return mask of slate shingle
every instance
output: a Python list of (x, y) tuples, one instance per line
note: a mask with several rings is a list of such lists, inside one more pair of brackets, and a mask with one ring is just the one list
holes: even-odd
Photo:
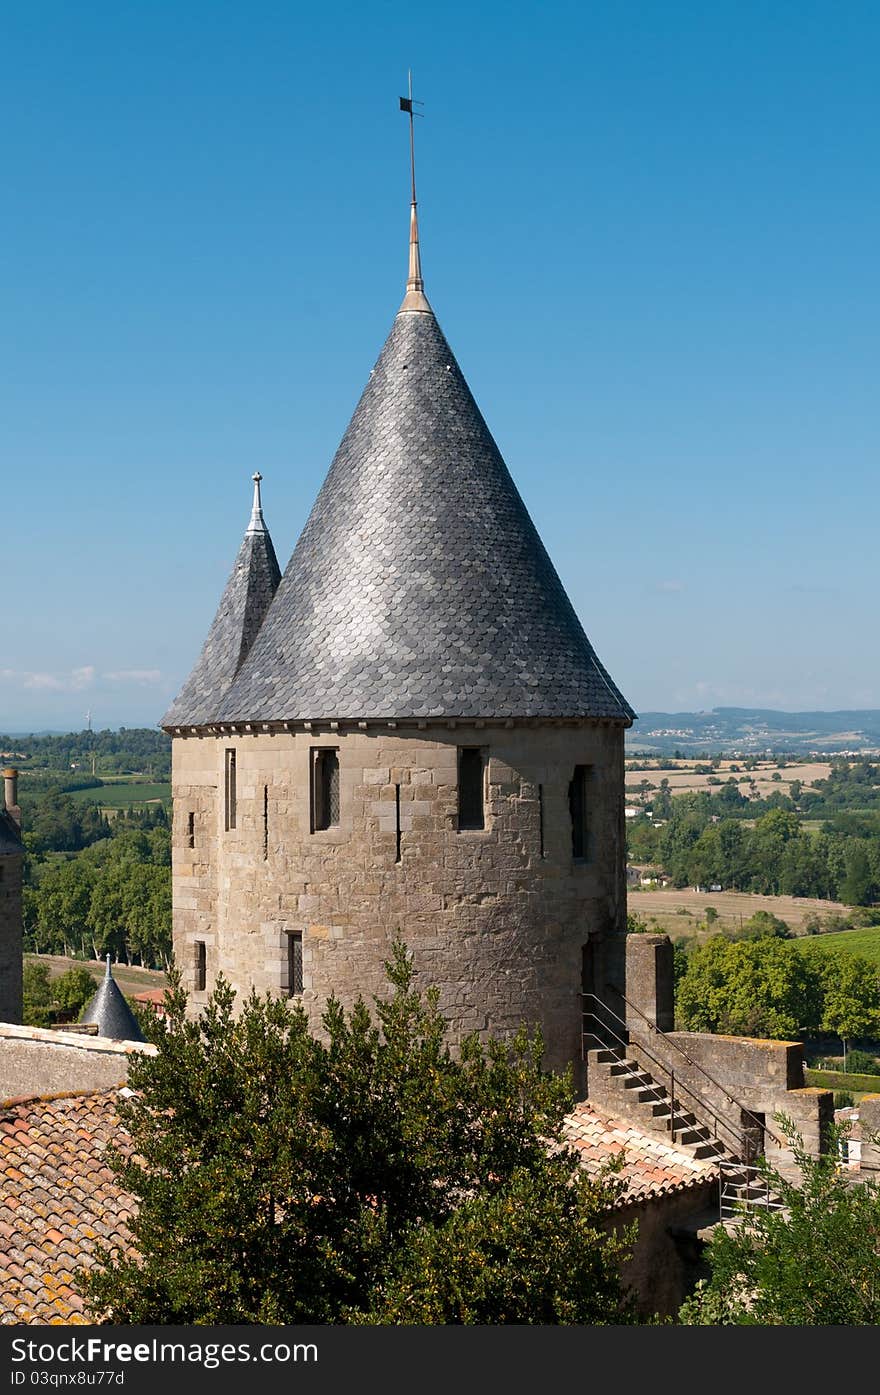
[(179, 694), (162, 719), (162, 726), (197, 725), (213, 720), (222, 698), (248, 654), (279, 584), (281, 572), (268, 530), (253, 531), (250, 527), (244, 538), (207, 638), (196, 664)]
[(634, 714), (596, 657), (433, 313), (401, 311), (396, 318), (253, 646), (221, 701), (214, 701), (219, 684), (205, 684), (197, 703), (179, 700), (164, 718), (165, 725), (183, 722), (387, 718), (610, 718), (630, 723)]

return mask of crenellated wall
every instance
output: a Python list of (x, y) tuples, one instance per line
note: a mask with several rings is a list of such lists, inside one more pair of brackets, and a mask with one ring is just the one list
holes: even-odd
[[(580, 1063), (583, 946), (593, 942), (592, 981), (620, 980), (625, 903), (623, 800), (623, 729), (609, 724), (360, 727), (340, 724), (337, 729), (178, 736), (173, 741), (174, 826), (173, 861), (175, 952), (196, 1005), (206, 997), (219, 969), (238, 988), (287, 992), (287, 935), (303, 936), (303, 1001), (315, 1026), (331, 991), (346, 1004), (387, 991), (382, 965), (397, 932), (407, 941), (424, 984), (436, 984), (455, 1038), (471, 1030), (496, 1035), (511, 1033), (524, 1021), (542, 1026), (549, 1064)], [(484, 830), (457, 830), (457, 749), (461, 746), (481, 746), (488, 756)], [(340, 820), (337, 827), (311, 832), (310, 750), (323, 745), (339, 748)], [(575, 766), (588, 765), (589, 855), (582, 863), (573, 859), (568, 791)], [(236, 828), (225, 829), (225, 750), (236, 750)], [(194, 993), (196, 940), (206, 943), (206, 994)], [(194, 814), (194, 847), (189, 847), (189, 813)]]

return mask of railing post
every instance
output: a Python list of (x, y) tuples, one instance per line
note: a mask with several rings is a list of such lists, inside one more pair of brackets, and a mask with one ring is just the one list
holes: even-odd
[(673, 1068), (670, 1072), (671, 1083), (670, 1106), (670, 1119), (671, 1141), (674, 1145), (676, 1132), (675, 1125), (675, 1073)]

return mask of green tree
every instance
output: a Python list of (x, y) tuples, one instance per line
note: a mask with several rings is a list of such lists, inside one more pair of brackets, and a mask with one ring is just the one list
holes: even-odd
[(733, 942), (722, 936), (713, 937), (689, 955), (687, 967), (678, 984), (676, 1002), (679, 1024), (686, 1030), (757, 1036), (785, 1040), (799, 1037), (802, 1031), (817, 1027), (820, 1015), (819, 977), (815, 964), (793, 944), (769, 935), (750, 941)]
[(880, 977), (874, 964), (865, 957), (837, 949), (826, 953), (812, 947), (803, 954), (811, 959), (817, 958), (822, 995), (821, 1029), (839, 1036), (843, 1042), (845, 1071), (847, 1043), (857, 1038), (876, 1036), (880, 1031)]
[[(505, 1264), (540, 1305), (541, 1321), (570, 1321), (572, 1313), (603, 1314), (607, 1323), (627, 1320), (630, 1310), (618, 1276), (621, 1243), (597, 1232), (620, 1188), (612, 1177), (585, 1188), (574, 1153), (558, 1146), (562, 1121), (571, 1103), (571, 1082), (542, 1071), (540, 1043), (523, 1031), (509, 1043), (465, 1041), (454, 1058), (447, 1045), (435, 989), (423, 995), (415, 989), (411, 962), (399, 944), (388, 967), (391, 995), (370, 1013), (361, 1001), (348, 1014), (332, 999), (323, 1017), (324, 1039), (311, 1036), (302, 1007), (252, 993), (236, 1011), (235, 994), (221, 979), (199, 1018), (189, 1021), (178, 976), (166, 1000), (169, 1017), (156, 1023), (157, 1055), (132, 1058), (128, 1081), (138, 1094), (120, 1106), (136, 1155), (117, 1164), (122, 1183), (140, 1202), (132, 1227), (140, 1258), (111, 1257), (83, 1282), (93, 1313), (110, 1310), (117, 1323), (275, 1323), (402, 1320), (406, 1285), (414, 1285), (423, 1313), (458, 1313), (450, 1321), (522, 1321), (524, 1308), (500, 1273)], [(605, 1253), (570, 1268), (571, 1247), (557, 1243), (570, 1226)], [(453, 1292), (465, 1290), (475, 1272), (474, 1249), (490, 1263), (484, 1288), (456, 1310)], [(430, 1299), (426, 1289), (442, 1262), (445, 1292)]]
[(47, 964), (25, 959), (23, 967), (23, 1023), (30, 1026), (45, 1027), (50, 1025), (52, 1018), (51, 1012), (53, 996)]
[(52, 985), (54, 1003), (65, 1021), (76, 1021), (81, 1011), (94, 995), (97, 985), (90, 972), (83, 965), (77, 965), (59, 976)]
[(862, 840), (853, 840), (847, 848), (845, 859), (846, 872), (839, 889), (839, 897), (845, 904), (853, 906), (868, 905), (873, 898), (876, 889), (873, 882), (867, 848)]
[(764, 1163), (760, 1171), (785, 1208), (782, 1212), (756, 1208), (738, 1227), (717, 1227), (707, 1252), (712, 1279), (699, 1285), (696, 1294), (682, 1306), (678, 1320), (687, 1325), (818, 1325), (839, 1326), (880, 1324), (880, 1189), (875, 1182), (856, 1185), (839, 1169), (837, 1143), (846, 1130), (830, 1130), (829, 1151), (816, 1158), (808, 1156), (791, 1122), (780, 1116), (780, 1123), (794, 1151), (802, 1180), (795, 1184)]
[(389, 1280), (375, 1290), (372, 1307), (362, 1320), (375, 1324), (543, 1324), (604, 1325), (633, 1316), (615, 1303), (616, 1317), (609, 1318), (609, 1295), (618, 1293), (618, 1266), (626, 1250), (625, 1243), (597, 1231), (596, 1218), (607, 1201), (607, 1183), (595, 1183), (584, 1177), (571, 1179), (550, 1167), (538, 1174), (526, 1170), (512, 1174), (506, 1186), (465, 1201), (446, 1223), (418, 1227), (403, 1248)]

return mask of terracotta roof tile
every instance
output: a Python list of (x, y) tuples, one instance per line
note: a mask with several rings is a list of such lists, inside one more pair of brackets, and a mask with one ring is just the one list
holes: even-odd
[(117, 1090), (4, 1102), (3, 1132), (0, 1136), (0, 1323), (84, 1324), (83, 1301), (75, 1291), (76, 1272), (91, 1261), (99, 1234), (113, 1245), (130, 1251), (134, 1243), (126, 1224), (134, 1209), (134, 1200), (119, 1187), (106, 1165), (106, 1141), (113, 1140), (124, 1152), (128, 1141), (116, 1114)]
[[(134, 1199), (122, 1190), (106, 1166), (104, 1145), (98, 1146), (97, 1133), (127, 1153), (128, 1140), (116, 1113), (118, 1090), (4, 1104), (5, 1117), (14, 1112), (16, 1128), (5, 1136), (0, 1162), (0, 1323), (86, 1323), (82, 1301), (76, 1292), (77, 1271), (91, 1266), (99, 1239), (131, 1252), (134, 1241), (127, 1225), (135, 1209)], [(718, 1175), (714, 1166), (666, 1143), (660, 1135), (646, 1134), (584, 1101), (566, 1118), (563, 1137), (579, 1152), (583, 1168), (595, 1174), (604, 1163), (623, 1152), (625, 1190), (618, 1205), (681, 1190)], [(32, 1150), (37, 1136), (59, 1157), (56, 1168)]]
[(712, 1179), (718, 1175), (717, 1166), (710, 1160), (701, 1160), (665, 1141), (662, 1135), (643, 1133), (629, 1123), (612, 1116), (588, 1100), (578, 1104), (565, 1120), (563, 1135), (565, 1141), (579, 1152), (584, 1170), (595, 1174), (611, 1158), (623, 1154), (624, 1160), (621, 1176), (627, 1185), (618, 1203), (624, 1205), (651, 1197), (685, 1189)]

